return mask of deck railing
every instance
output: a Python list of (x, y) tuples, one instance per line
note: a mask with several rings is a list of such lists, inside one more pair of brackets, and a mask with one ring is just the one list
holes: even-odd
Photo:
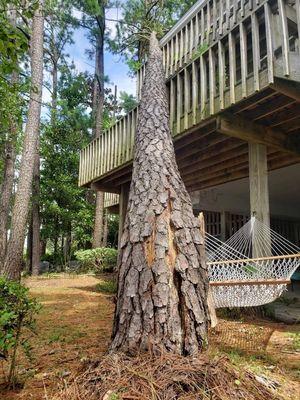
[[(300, 0), (222, 0), (208, 0), (198, 4), (183, 27), (179, 22), (161, 42), (163, 51), (166, 71), (166, 80), (169, 92), (170, 116), (170, 126), (174, 136), (178, 135), (207, 118), (212, 116), (274, 82), (274, 76), (285, 77), (300, 80), (300, 49)], [(131, 161), (133, 156), (133, 149), (138, 109), (136, 108), (118, 121), (100, 137), (93, 141), (81, 151), (79, 184), (84, 185)], [(138, 77), (141, 85), (143, 72)]]

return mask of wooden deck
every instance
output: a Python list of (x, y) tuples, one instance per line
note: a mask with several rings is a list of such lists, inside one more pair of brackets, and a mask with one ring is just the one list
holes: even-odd
[[(300, 0), (254, 0), (209, 0), (196, 3), (187, 15), (183, 17), (161, 41), (170, 105), (170, 125), (173, 136), (178, 165), (185, 184), (190, 191), (209, 187), (248, 176), (248, 141), (268, 145), (268, 166), (270, 170), (300, 162)], [(133, 150), (138, 112), (137, 108), (122, 118), (99, 138), (93, 141), (81, 151), (79, 185), (119, 194), (121, 186), (131, 181)], [(144, 78), (145, 66), (138, 73), (138, 95)]]

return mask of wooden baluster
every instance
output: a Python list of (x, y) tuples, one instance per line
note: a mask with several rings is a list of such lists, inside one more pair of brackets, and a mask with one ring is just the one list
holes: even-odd
[(259, 80), (260, 58), (260, 50), (259, 37), (259, 33), (258, 22), (256, 13), (251, 14), (252, 35), (252, 41), (253, 63), (253, 67), (254, 85), (254, 89), (255, 91), (259, 91), (260, 85)]
[(219, 35), (222, 35), (223, 33), (223, 17), (224, 13), (223, 0), (219, 0)]
[(236, 57), (235, 44), (235, 40), (234, 36), (232, 32), (230, 32), (228, 36), (229, 44), (229, 67), (230, 87), (230, 103), (233, 104), (235, 103), (235, 93), (236, 73)]
[(106, 174), (105, 173), (107, 170), (107, 138), (108, 130), (103, 133), (103, 170), (102, 174)]
[(191, 59), (193, 54), (194, 38), (193, 18), (190, 22), (190, 40), (189, 44), (190, 44), (189, 54), (189, 58)]
[(181, 119), (182, 101), (182, 88), (180, 75), (178, 72), (177, 77), (177, 113), (176, 111), (177, 117), (177, 126), (176, 133), (179, 134), (181, 130)]
[(110, 129), (107, 133), (107, 170), (108, 172), (111, 168), (111, 139), (112, 129)]
[(188, 129), (189, 125), (189, 113), (190, 99), (189, 80), (189, 73), (186, 66), (186, 68), (184, 70), (184, 130)]
[(200, 42), (202, 46), (204, 44), (205, 30), (205, 21), (204, 6), (201, 10), (201, 28), (200, 26), (201, 30), (201, 40)]
[(230, 0), (226, 0), (226, 29), (229, 30), (230, 28)]
[(133, 156), (133, 152), (135, 136), (136, 120), (136, 110), (135, 108), (132, 112), (131, 119), (131, 133), (130, 138), (131, 136), (130, 143), (130, 160)]
[(210, 111), (210, 115), (213, 115), (215, 112), (215, 103), (214, 105), (215, 95), (216, 80), (215, 77), (215, 60), (212, 48), (210, 48), (209, 51), (209, 97)]
[(241, 0), (241, 17), (243, 18), (245, 14), (245, 0)]
[(243, 22), (241, 22), (239, 26), (240, 32), (240, 43), (241, 63), (241, 73), (242, 93), (242, 97), (245, 98), (247, 97), (247, 77), (248, 73), (247, 54), (247, 38), (246, 29)]
[(212, 37), (214, 41), (216, 38), (216, 34), (217, 28), (216, 30), (217, 18), (217, 13), (216, 4), (216, 0), (213, 0), (213, 32)]
[(165, 46), (166, 48), (166, 79), (169, 76), (170, 72), (170, 42), (167, 42)]
[(197, 13), (195, 17), (195, 50), (197, 49), (199, 42), (199, 13)]
[(233, 0), (233, 24), (236, 24), (237, 20), (237, 0)]
[(253, 0), (248, 0), (249, 9), (252, 10), (253, 8)]
[(184, 32), (183, 28), (180, 32), (180, 67), (182, 67), (184, 58)]
[(104, 156), (105, 158), (104, 153), (104, 134), (105, 136), (104, 132), (100, 137), (100, 176), (103, 175), (104, 171)]
[(203, 55), (201, 55), (200, 58), (200, 86), (201, 110), (201, 119), (204, 119), (205, 113), (206, 104), (207, 84), (207, 79), (206, 64)]
[(224, 48), (223, 44), (221, 40), (219, 40), (218, 45), (218, 50), (219, 80), (219, 92), (220, 106), (220, 110), (224, 110), (224, 100), (225, 80), (225, 57)]
[(100, 137), (98, 137), (96, 141), (96, 176), (99, 177), (100, 175)]
[(91, 165), (91, 142), (88, 147), (88, 161), (87, 176), (87, 181), (90, 181), (90, 177)]
[(206, 39), (208, 45), (209, 43), (210, 34), (211, 26), (211, 14), (210, 5), (210, 1), (208, 1), (207, 6), (207, 22)]
[(282, 36), (282, 45), (283, 67), (283, 72), (285, 76), (289, 76), (290, 72), (289, 57), (289, 37), (287, 21), (286, 13), (285, 4), (284, 0), (278, 0), (278, 7), (281, 26)]
[(125, 163), (127, 159), (127, 116), (124, 116), (123, 121), (123, 145), (124, 149), (123, 154), (123, 163)]
[(130, 155), (129, 157), (130, 151), (130, 145), (131, 127), (131, 113), (128, 113), (126, 117), (126, 123), (127, 121), (126, 128), (127, 132), (126, 141), (126, 161), (129, 161), (130, 159)]
[(171, 40), (171, 46), (170, 53), (171, 51), (170, 58), (170, 74), (173, 75), (174, 69), (174, 37), (172, 37)]
[(297, 22), (298, 38), (298, 51), (300, 54), (300, 0), (295, 0), (295, 4), (296, 14)]
[(174, 79), (171, 79), (170, 82), (170, 129), (172, 134), (174, 131), (174, 123), (175, 105), (175, 92), (174, 88), (175, 84), (174, 83)]
[(269, 3), (264, 3), (265, 22), (266, 36), (267, 54), (268, 76), (268, 82), (273, 84), (274, 80), (274, 64), (273, 66), (274, 61), (273, 57), (274, 57), (273, 49), (272, 34), (273, 29), (272, 28), (272, 14), (271, 9)]
[(198, 96), (199, 87), (198, 82), (198, 75), (195, 61), (193, 61), (192, 66), (192, 117), (193, 125), (197, 124), (196, 123), (197, 112)]
[(83, 179), (84, 163), (84, 150), (83, 148), (80, 152), (79, 169), (79, 175), (78, 184), (80, 187), (83, 183)]
[(189, 43), (188, 38), (189, 36), (188, 23), (185, 27), (185, 48), (184, 57), (185, 55), (184, 60), (185, 64), (187, 63), (188, 57), (188, 49)]
[(174, 64), (175, 64), (174, 71), (176, 71), (178, 67), (179, 55), (179, 42), (178, 33), (176, 33), (175, 38), (175, 49)]

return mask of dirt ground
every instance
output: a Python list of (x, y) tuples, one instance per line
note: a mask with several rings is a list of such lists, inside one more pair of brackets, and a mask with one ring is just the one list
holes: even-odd
[[(22, 356), (18, 374), (24, 383), (23, 388), (15, 391), (0, 391), (0, 399), (11, 400), (48, 400), (62, 385), (66, 385), (68, 381), (88, 359), (99, 359), (105, 352), (109, 344), (114, 305), (112, 295), (101, 293), (96, 289), (98, 283), (108, 279), (107, 275), (100, 278), (85, 275), (77, 276), (60, 275), (35, 279), (31, 278), (26, 280), (32, 294), (39, 299), (43, 307), (38, 317), (37, 328), (37, 335), (32, 337), (33, 353), (31, 363)], [(300, 371), (299, 326), (289, 326), (249, 316), (238, 320), (220, 319), (219, 324), (210, 334), (210, 347), (208, 351), (214, 354), (226, 355), (237, 368), (247, 368), (253, 371), (257, 376), (270, 382), (286, 400), (300, 400)], [(3, 380), (3, 369), (0, 364), (0, 379)]]

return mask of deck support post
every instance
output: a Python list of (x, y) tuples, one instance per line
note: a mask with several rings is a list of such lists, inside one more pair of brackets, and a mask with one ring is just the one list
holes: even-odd
[[(267, 154), (267, 149), (265, 145), (254, 143), (249, 143), (249, 173), (250, 195), (250, 213), (251, 217), (255, 216), (259, 222), (261, 222), (269, 228), (270, 224), (269, 196), (268, 177)], [(259, 257), (269, 255), (270, 251), (270, 238), (266, 237), (265, 243), (261, 243), (261, 241), (255, 240), (258, 236), (254, 234), (252, 241), (253, 251), (252, 257)]]
[(121, 188), (119, 198), (119, 221), (118, 242), (118, 251), (120, 248), (121, 238), (123, 231), (127, 209), (129, 195), (130, 185), (131, 184), (127, 183), (121, 186)]

